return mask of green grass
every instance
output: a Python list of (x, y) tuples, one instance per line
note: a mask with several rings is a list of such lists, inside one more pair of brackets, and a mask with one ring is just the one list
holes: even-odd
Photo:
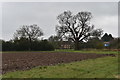
[(114, 78), (118, 76), (118, 61), (117, 57), (106, 57), (102, 58), (92, 59), (86, 60), (75, 62), (64, 64), (59, 64), (55, 66), (49, 66), (37, 67), (30, 70), (23, 71), (9, 72), (3, 75), (3, 78)]
[(85, 50), (76, 50), (78, 51), (71, 49), (63, 49), (65, 50), (61, 49), (62, 50), (59, 49), (55, 51), (58, 52), (73, 52), (86, 53), (91, 53), (104, 54), (118, 54), (118, 51), (114, 51), (106, 50), (98, 50), (100, 49), (96, 50), (98, 49)]
[(104, 50), (92, 50), (94, 49), (88, 50), (76, 50), (78, 51), (71, 49), (58, 49), (54, 51), (6, 51), (0, 52), (1, 53), (15, 53), (28, 52), (47, 52), (45, 53), (50, 52), (73, 52), (86, 53), (91, 53), (104, 54), (118, 54), (120, 52), (116, 51)]

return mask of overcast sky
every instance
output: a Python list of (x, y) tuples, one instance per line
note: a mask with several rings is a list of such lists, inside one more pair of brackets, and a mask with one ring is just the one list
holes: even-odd
[[(0, 36), (0, 39), (9, 40), (13, 38), (13, 36), (14, 32), (18, 29), (23, 25), (37, 24), (42, 30), (44, 32), (44, 36), (41, 37), (47, 38), (51, 36), (56, 34), (55, 29), (55, 25), (57, 25), (57, 20), (56, 18), (58, 15), (66, 10), (70, 10), (74, 14), (76, 14), (81, 11), (89, 11), (92, 13), (93, 17), (91, 22), (95, 25), (95, 28), (102, 28), (104, 31), (104, 33), (109, 33), (116, 37), (118, 36), (118, 3), (116, 2), (84, 2), (86, 3), (80, 2), (26, 2), (22, 3), (22, 2), (15, 3), (11, 2), (12, 3), (7, 2), (2, 4), (2, 36)], [(0, 12), (1, 14), (1, 10)], [(1, 35), (1, 31), (0, 33)]]

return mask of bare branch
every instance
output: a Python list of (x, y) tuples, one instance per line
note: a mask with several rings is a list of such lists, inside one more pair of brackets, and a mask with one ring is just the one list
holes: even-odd
[(102, 30), (100, 29), (94, 30), (94, 25), (90, 24), (90, 21), (92, 17), (91, 12), (79, 12), (78, 14), (74, 15), (72, 15), (72, 12), (68, 11), (66, 11), (64, 12), (57, 16), (59, 17), (57, 17), (59, 24), (60, 25), (55, 28), (57, 28), (56, 31), (61, 34), (63, 35), (61, 36), (71, 37), (67, 35), (71, 35), (72, 40), (80, 42), (80, 41), (84, 41), (83, 40), (93, 36), (100, 36), (102, 34)]
[(37, 25), (33, 24), (33, 25), (28, 26), (30, 25), (23, 25), (20, 29), (16, 31), (15, 35), (17, 35), (14, 37), (23, 38), (21, 37), (26, 38), (30, 40), (34, 40), (39, 39), (37, 38), (43, 35), (43, 33), (39, 27)]

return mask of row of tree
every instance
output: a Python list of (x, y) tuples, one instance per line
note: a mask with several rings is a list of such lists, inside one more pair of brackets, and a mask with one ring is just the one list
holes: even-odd
[(32, 51), (49, 51), (47, 50), (51, 51), (49, 50), (54, 50), (54, 46), (46, 40), (39, 40), (39, 37), (43, 35), (43, 33), (39, 26), (38, 26), (34, 24), (32, 25), (23, 25), (20, 29), (16, 30), (16, 32), (14, 34), (14, 39), (9, 41), (2, 41), (2, 50), (5, 51), (29, 51), (27, 50)]
[[(113, 38), (111, 34), (108, 35), (106, 32), (101, 38), (96, 37), (88, 39), (88, 41), (86, 42), (80, 42), (79, 45), (79, 49), (118, 49), (120, 46), (120, 42), (119, 44), (120, 38)], [(56, 49), (60, 49), (61, 45), (63, 41), (64, 40), (59, 40), (59, 37), (55, 36), (52, 36), (48, 39), (50, 43), (51, 41), (52, 45), (54, 42), (54, 46)], [(75, 45), (74, 47), (74, 42), (73, 42), (70, 40), (68, 40), (69, 43), (73, 43), (69, 45), (73, 46), (72, 47), (74, 50)], [(107, 42), (109, 43), (109, 46), (105, 46), (106, 41)]]
[(88, 48), (93, 49), (118, 49), (120, 47), (120, 43), (117, 42), (120, 41), (120, 39), (118, 38), (112, 39), (112, 40), (108, 42), (108, 46), (105, 46), (106, 42), (105, 43), (102, 39), (94, 38), (92, 39), (91, 39), (86, 43), (81, 43), (81, 44), (80, 48), (83, 49), (90, 49)]
[[(54, 50), (54, 48), (59, 49), (61, 45), (61, 41), (69, 41), (74, 44), (73, 45), (75, 50), (78, 50), (82, 48), (89, 48), (89, 46), (93, 48), (101, 47), (104, 46), (103, 42), (109, 42), (113, 40), (113, 38), (111, 34), (110, 35), (106, 34), (101, 38), (102, 33), (103, 35), (103, 30), (101, 29), (95, 29), (93, 24), (90, 23), (92, 16), (91, 12), (78, 12), (78, 13), (74, 15), (71, 11), (64, 11), (64, 12), (57, 16), (58, 21), (58, 25), (56, 27), (57, 36), (52, 36), (47, 40), (40, 40), (39, 37), (41, 37), (43, 34), (42, 29), (41, 31), (40, 27), (35, 24), (31, 25), (23, 25), (20, 29), (16, 30), (15, 34), (14, 35), (14, 39), (10, 41), (4, 42), (6, 41), (2, 41), (2, 46), (3, 50)], [(110, 42), (113, 43), (117, 43), (115, 42)]]
[[(2, 43), (2, 50), (5, 51), (26, 51), (30, 50), (35, 51), (50, 51), (56, 49), (61, 49), (62, 42), (65, 41), (61, 39), (57, 36), (52, 36), (47, 39), (49, 40), (36, 40), (29, 42), (29, 40), (25, 38), (23, 38), (17, 39), (17, 38), (13, 40), (7, 41), (5, 41), (1, 40), (0, 43)], [(118, 38), (113, 38), (111, 34), (108, 34), (111, 36), (107, 36), (109, 35), (106, 33), (105, 34), (100, 40), (98, 37), (89, 39), (87, 42), (83, 42), (79, 43), (79, 49), (107, 49), (105, 48), (112, 49), (118, 49), (119, 46), (120, 48), (120, 43), (117, 42), (120, 41), (120, 39)], [(69, 45), (73, 47), (71, 48), (74, 49), (75, 45), (74, 47), (74, 42), (70, 40), (66, 41), (72, 44)], [(105, 47), (104, 45), (105, 44), (103, 43), (107, 41), (109, 41), (109, 46)]]
[(31, 43), (29, 42), (30, 41), (24, 38), (19, 39), (21, 40), (16, 40), (12, 41), (14, 40), (10, 41), (5, 41), (7, 42), (3, 41), (2, 42), (2, 51), (49, 51), (54, 50), (54, 46), (46, 40), (36, 41), (38, 40), (34, 41), (31, 41)]

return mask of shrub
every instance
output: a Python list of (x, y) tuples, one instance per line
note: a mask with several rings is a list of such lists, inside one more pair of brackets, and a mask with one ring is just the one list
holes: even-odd
[[(21, 40), (12, 41), (14, 42), (9, 41), (5, 42), (4, 40), (2, 43), (2, 51), (30, 51), (28, 50), (35, 51), (50, 51), (54, 50), (54, 49), (53, 45), (46, 40), (38, 41), (32, 41), (31, 43), (26, 39), (19, 39)], [(30, 47), (30, 45), (31, 45), (31, 46)]]

